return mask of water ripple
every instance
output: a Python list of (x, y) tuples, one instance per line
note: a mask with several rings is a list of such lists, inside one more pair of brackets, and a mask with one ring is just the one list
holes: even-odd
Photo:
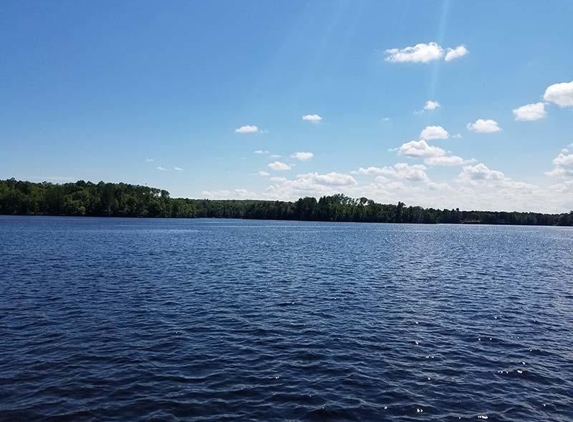
[(64, 218), (0, 217), (0, 421), (244, 421), (485, 420), (490, 421), (573, 420), (573, 284), (573, 232), (568, 228), (461, 226), (373, 225), (283, 222)]

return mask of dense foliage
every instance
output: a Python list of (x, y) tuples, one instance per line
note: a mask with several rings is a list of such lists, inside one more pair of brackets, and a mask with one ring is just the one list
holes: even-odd
[(167, 191), (149, 187), (119, 183), (95, 183), (81, 181), (65, 184), (35, 183), (10, 179), (0, 181), (0, 214), (19, 215), (114, 216), (118, 217), (231, 218), (327, 221), (409, 223), (455, 223), (541, 225), (573, 225), (573, 211), (567, 214), (544, 214), (538, 213), (444, 210), (407, 206), (400, 202), (396, 205), (390, 204), (380, 204), (366, 198), (353, 199), (340, 194), (317, 199), (310, 197), (302, 198), (295, 202), (244, 200), (202, 200), (171, 198)]

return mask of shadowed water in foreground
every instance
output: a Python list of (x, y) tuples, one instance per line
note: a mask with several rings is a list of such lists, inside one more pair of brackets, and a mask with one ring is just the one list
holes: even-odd
[(0, 421), (82, 421), (369, 420), (570, 420), (573, 416), (573, 229), (552, 227), (440, 226), (216, 220), (161, 220), (23, 217), (0, 217)]

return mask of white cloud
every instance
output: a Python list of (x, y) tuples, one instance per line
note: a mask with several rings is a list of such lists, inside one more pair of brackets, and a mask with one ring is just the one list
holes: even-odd
[(429, 111), (435, 110), (441, 106), (439, 102), (430, 100), (428, 100), (425, 104), (423, 108), (424, 110)]
[(452, 138), (457, 139), (461, 139), (462, 137), (462, 135), (458, 133), (458, 134), (453, 135)]
[(414, 111), (414, 115), (421, 115), (426, 111), (432, 111), (442, 106), (441, 105), (440, 103), (436, 101), (428, 100), (422, 109), (418, 111)]
[(182, 172), (185, 170), (181, 169), (183, 168), (177, 167), (172, 168), (176, 171)]
[(316, 114), (308, 114), (302, 116), (302, 120), (311, 122), (316, 123), (320, 122), (322, 119), (322, 117), (320, 115)]
[(381, 121), (385, 122), (389, 122), (391, 119), (389, 117), (385, 117), (381, 119), (383, 120)]
[(448, 132), (444, 128), (440, 126), (428, 126), (420, 132), (420, 139), (426, 140), (447, 139), (449, 136)]
[(214, 191), (202, 191), (201, 194), (205, 196), (204, 197), (208, 198), (217, 199), (226, 199), (230, 197), (231, 195), (231, 191), (227, 190), (216, 190)]
[(475, 159), (464, 159), (460, 156), (450, 156), (430, 157), (424, 160), (424, 163), (430, 166), (454, 166), (468, 164), (472, 163), (476, 161)]
[(473, 181), (496, 181), (503, 180), (505, 177), (503, 173), (499, 171), (491, 170), (486, 166), (482, 163), (473, 166), (469, 166), (463, 167), (462, 171), (459, 176), (461, 179)]
[(370, 166), (372, 167), (365, 168), (361, 168), (357, 171), (353, 171), (350, 173), (354, 174), (369, 175), (383, 174), (383, 172), (382, 168), (374, 167)]
[(253, 133), (260, 132), (260, 130), (257, 126), (253, 125), (244, 125), (246, 126), (242, 126), (239, 128), (235, 129), (235, 133), (239, 133), (243, 134), (248, 133)]
[(160, 171), (167, 171), (167, 169), (163, 167), (159, 166), (157, 166), (156, 169)]
[[(376, 167), (360, 168), (357, 173), (364, 175), (377, 175), (390, 176), (399, 179), (403, 179), (411, 181), (425, 181), (430, 180), (425, 172), (426, 168), (424, 165), (410, 165), (406, 163), (396, 163), (395, 165), (381, 168)], [(378, 179), (380, 182), (382, 179)]]
[[(269, 177), (264, 179), (268, 182), (268, 186), (260, 191), (254, 192), (243, 189), (234, 189), (203, 192), (206, 197), (224, 199), (233, 199), (295, 200), (307, 196), (319, 197), (341, 193), (354, 198), (366, 197), (381, 203), (396, 203), (400, 200), (408, 205), (419, 205), (425, 207), (471, 210), (535, 211), (552, 213), (559, 212), (569, 212), (573, 207), (573, 176), (544, 186), (538, 186), (511, 179), (499, 171), (491, 170), (482, 164), (468, 166), (465, 171), (460, 170), (460, 176), (448, 181), (416, 180), (425, 177), (415, 170), (429, 172), (420, 167), (416, 169), (413, 165), (401, 167), (391, 166), (380, 169), (374, 167), (362, 170), (373, 177), (362, 177), (356, 180), (351, 175), (335, 172), (323, 174), (319, 173), (300, 174), (292, 178), (280, 177)], [(568, 163), (561, 158), (557, 162)]]
[(269, 156), (272, 158), (281, 158), (282, 156), (278, 154), (273, 154)]
[(145, 162), (152, 162), (155, 160), (152, 158), (149, 158), (145, 159)]
[(477, 122), (467, 124), (467, 129), (479, 133), (490, 133), (497, 132), (501, 131), (501, 129), (496, 121), (487, 119), (479, 119), (475, 121)]
[(445, 60), (447, 62), (454, 60), (454, 59), (462, 57), (468, 54), (469, 52), (465, 46), (461, 45), (453, 49), (449, 48), (448, 48), (446, 53)]
[(544, 96), (544, 100), (554, 103), (562, 107), (569, 107), (573, 106), (573, 81), (569, 82), (561, 83), (554, 84), (548, 87), (545, 92)]
[(263, 171), (259, 171), (258, 174), (259, 176), (266, 177), (270, 176), (270, 173)]
[(545, 109), (545, 105), (542, 101), (537, 103), (524, 105), (513, 110), (514, 118), (518, 121), (533, 121), (543, 119), (547, 113)]
[(469, 52), (465, 46), (461, 45), (453, 49), (449, 48), (445, 51), (440, 45), (434, 42), (427, 43), (429, 44), (421, 43), (400, 49), (396, 48), (385, 50), (387, 56), (385, 60), (394, 63), (402, 63), (406, 62), (415, 63), (426, 63), (437, 60), (441, 60), (445, 56), (445, 61), (449, 62), (457, 58), (464, 56)]
[(556, 158), (552, 160), (555, 167), (552, 171), (546, 172), (547, 175), (554, 177), (559, 177), (564, 178), (569, 177), (573, 177), (573, 153), (569, 153), (568, 149), (564, 149)]
[(277, 161), (271, 163), (270, 164), (269, 162), (268, 167), (275, 171), (286, 171), (292, 169), (290, 168), (292, 167), (285, 163)]
[(464, 159), (455, 155), (448, 156), (445, 150), (441, 148), (429, 145), (425, 140), (413, 141), (406, 143), (395, 149), (390, 151), (398, 151), (398, 155), (414, 158), (424, 158), (424, 163), (430, 166), (453, 166), (474, 163), (475, 159)]
[(315, 172), (313, 173), (301, 174), (297, 176), (300, 179), (307, 180), (314, 183), (324, 185), (332, 186), (336, 186), (355, 185), (357, 182), (352, 176), (345, 174), (334, 172), (329, 173), (325, 174), (319, 174)]
[(314, 154), (310, 152), (297, 152), (292, 155), (291, 154), (291, 158), (294, 158), (300, 161), (307, 161), (313, 158)]
[(390, 62), (397, 63), (409, 62), (414, 63), (427, 63), (431, 61), (438, 60), (442, 58), (444, 54), (443, 48), (433, 41), (428, 44), (422, 43), (400, 49), (395, 48), (386, 50), (387, 56), (385, 60)]
[(431, 146), (424, 140), (418, 141), (411, 141), (402, 145), (397, 149), (398, 155), (416, 158), (416, 157), (420, 157), (424, 158), (429, 157), (437, 157), (445, 155), (445, 151), (439, 147)]
[[(573, 169), (573, 154), (570, 154), (566, 155), (562, 152), (553, 160), (553, 164), (568, 167), (572, 167)], [(567, 150), (564, 151), (568, 152)]]
[(270, 152), (266, 150), (257, 150), (253, 152), (256, 154), (267, 154)]

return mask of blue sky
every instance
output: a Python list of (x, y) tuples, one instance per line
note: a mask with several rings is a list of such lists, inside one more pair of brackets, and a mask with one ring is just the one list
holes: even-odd
[(61, 1), (54, 2), (28, 1), (2, 2), (0, 15), (0, 178), (61, 182), (82, 179), (146, 184), (169, 190), (176, 197), (292, 199), (336, 193), (423, 206), (560, 212), (573, 209), (573, 27), (567, 16), (573, 16), (573, 2), (503, 1), (379, 1), (375, 0), (253, 1)]

